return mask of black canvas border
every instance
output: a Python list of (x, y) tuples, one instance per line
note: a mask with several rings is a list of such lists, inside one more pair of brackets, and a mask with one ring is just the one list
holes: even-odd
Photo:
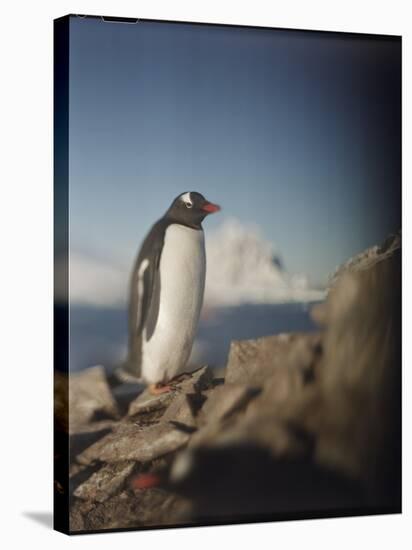
[[(53, 112), (54, 138), (54, 266), (54, 305), (53, 328), (54, 384), (57, 384), (57, 369), (64, 375), (68, 375), (69, 365), (69, 318), (68, 295), (69, 209), (69, 37), (69, 15), (54, 21), (54, 41), (53, 60), (54, 82), (53, 86), (54, 106)], [(54, 429), (53, 448), (54, 452), (53, 471), (54, 476), (53, 521), (54, 529), (69, 535), (69, 436), (67, 431), (61, 428), (68, 425), (68, 406), (58, 420), (54, 414)], [(59, 383), (64, 385), (63, 389), (66, 402), (68, 401), (68, 377), (64, 376), (59, 378)], [(56, 296), (56, 282), (58, 282), (59, 295)], [(56, 394), (54, 394), (54, 405), (56, 408)]]

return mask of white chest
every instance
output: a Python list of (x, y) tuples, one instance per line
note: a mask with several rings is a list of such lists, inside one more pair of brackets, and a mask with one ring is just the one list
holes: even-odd
[(203, 299), (206, 263), (205, 255), (204, 236), (203, 230), (196, 230), (177, 224), (173, 224), (166, 230), (163, 249), (160, 262), (161, 291), (160, 306), (176, 308), (176, 312), (183, 316), (185, 311), (199, 305), (199, 300)]
[(160, 297), (159, 312), (155, 330), (149, 342), (144, 343), (143, 350), (143, 375), (149, 380), (155, 382), (171, 378), (183, 370), (189, 357), (196, 331), (203, 299), (205, 280), (206, 262), (203, 230), (192, 229), (178, 224), (173, 224), (168, 227), (165, 234), (164, 243), (159, 266), (160, 272)]

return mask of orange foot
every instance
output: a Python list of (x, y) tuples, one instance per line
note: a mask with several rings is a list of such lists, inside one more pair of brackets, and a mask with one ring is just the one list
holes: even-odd
[(149, 387), (149, 393), (153, 395), (158, 395), (172, 391), (173, 388), (169, 385), (164, 385), (160, 383), (156, 383), (158, 384), (150, 384)]

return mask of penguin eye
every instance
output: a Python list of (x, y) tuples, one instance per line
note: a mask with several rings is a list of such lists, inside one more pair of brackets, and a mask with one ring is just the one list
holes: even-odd
[(188, 208), (192, 208), (193, 204), (190, 202), (185, 202), (186, 207)]

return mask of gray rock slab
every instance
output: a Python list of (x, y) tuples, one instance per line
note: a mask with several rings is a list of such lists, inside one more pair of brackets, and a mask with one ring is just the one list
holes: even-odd
[(191, 405), (187, 395), (183, 393), (177, 395), (172, 401), (166, 410), (162, 418), (162, 422), (175, 422), (190, 427), (196, 427), (196, 422)]
[(92, 434), (101, 431), (114, 428), (118, 424), (118, 420), (106, 419), (108, 420), (101, 420), (78, 425), (74, 424), (73, 426), (70, 426), (70, 432), (69, 432), (71, 436), (83, 434)]
[(69, 443), (70, 461), (74, 460), (76, 456), (88, 447), (111, 432), (118, 424), (116, 421), (101, 421), (100, 422), (92, 423), (82, 426), (81, 429), (77, 430), (69, 435)]
[(79, 373), (73, 374), (69, 377), (69, 415), (70, 431), (73, 432), (81, 426), (90, 422), (95, 416), (100, 414), (110, 418), (118, 418), (118, 410), (106, 378), (104, 368), (100, 366), (96, 366), (87, 369)]
[(131, 460), (142, 462), (146, 462), (165, 454), (176, 450), (187, 442), (189, 435), (177, 429), (171, 424), (167, 422), (162, 422), (142, 428), (131, 422), (120, 424), (114, 431), (89, 447), (77, 457), (78, 462), (85, 464), (91, 463), (95, 460), (110, 463)]
[(199, 420), (201, 424), (218, 421), (228, 417), (233, 414), (244, 409), (253, 398), (257, 396), (260, 390), (246, 385), (227, 383), (217, 387), (211, 391), (199, 415)]
[(179, 394), (189, 394), (198, 393), (207, 388), (211, 384), (213, 377), (212, 373), (209, 367), (205, 366), (191, 373), (185, 373), (179, 376), (176, 380), (171, 383), (172, 388), (171, 391), (157, 395), (152, 395), (147, 389), (134, 400), (130, 403), (128, 412), (129, 416), (134, 416), (142, 414), (147, 414), (167, 408)]
[(101, 503), (97, 503), (89, 510), (83, 512), (82, 507), (78, 507), (83, 514), (84, 528), (88, 530), (97, 530), (144, 527), (149, 526), (171, 526), (181, 523), (187, 523), (188, 502), (181, 498), (160, 489), (149, 489), (133, 493), (130, 491), (124, 490)]
[(120, 490), (126, 479), (131, 473), (135, 465), (132, 461), (124, 461), (105, 465), (92, 475), (87, 480), (77, 487), (74, 492), (74, 496), (81, 499), (99, 502), (103, 502)]
[(257, 386), (262, 385), (273, 374), (276, 369), (280, 368), (305, 370), (311, 366), (320, 344), (320, 335), (316, 333), (288, 333), (265, 337), (254, 340), (233, 341), (231, 345), (226, 374), (226, 383), (237, 383)]
[(128, 413), (129, 416), (135, 416), (135, 415), (151, 413), (159, 410), (164, 409), (172, 402), (175, 396), (176, 392), (173, 390), (169, 392), (157, 395), (150, 394), (147, 388), (143, 393), (130, 403)]
[(207, 366), (204, 366), (190, 373), (186, 373), (182, 375), (176, 385), (178, 391), (186, 393), (198, 393), (208, 388), (212, 382), (213, 376), (211, 369)]

